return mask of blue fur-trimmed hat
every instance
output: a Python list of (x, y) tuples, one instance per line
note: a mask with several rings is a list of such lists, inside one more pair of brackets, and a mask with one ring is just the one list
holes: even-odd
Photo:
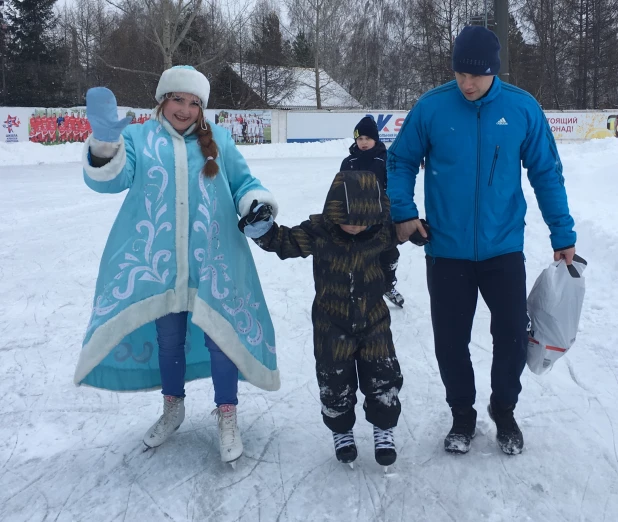
[(164, 99), (166, 94), (174, 92), (184, 92), (192, 94), (200, 98), (204, 110), (207, 106), (210, 92), (210, 85), (208, 80), (205, 75), (196, 70), (193, 66), (179, 65), (170, 68), (163, 72), (158, 83), (155, 96), (158, 103), (161, 103)]
[(496, 35), (491, 31), (482, 26), (466, 26), (455, 39), (455, 43), (452, 60), (452, 67), (455, 72), (477, 75), (497, 75), (500, 70), (500, 44)]

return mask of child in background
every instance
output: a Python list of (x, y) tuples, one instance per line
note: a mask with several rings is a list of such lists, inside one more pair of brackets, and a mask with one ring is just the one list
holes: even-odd
[[(386, 161), (387, 153), (384, 143), (380, 141), (379, 134), (376, 123), (372, 116), (368, 115), (360, 120), (354, 130), (355, 143), (349, 149), (350, 155), (342, 161), (340, 171), (352, 170), (357, 171), (372, 171), (376, 176), (382, 191), (386, 193), (387, 181)], [(383, 252), (380, 258), (382, 268), (386, 278), (386, 284), (384, 296), (397, 306), (403, 307), (404, 299), (395, 287), (397, 281), (395, 272), (398, 265), (399, 251), (395, 245), (393, 248)]]

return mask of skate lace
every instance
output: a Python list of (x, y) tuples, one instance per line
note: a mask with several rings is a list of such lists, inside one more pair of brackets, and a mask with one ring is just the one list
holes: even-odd
[(375, 449), (388, 449), (395, 448), (394, 439), (393, 429), (392, 428), (385, 430), (379, 428), (374, 426), (374, 439)]
[(164, 400), (164, 408), (163, 413), (155, 425), (152, 434), (158, 436), (162, 435), (166, 431), (166, 427), (169, 422), (171, 422), (171, 419), (175, 417), (181, 403), (181, 400)]
[(394, 288), (391, 289), (384, 293), (389, 298), (398, 300), (402, 299), (402, 297), (398, 290)]
[(228, 411), (221, 411), (220, 408), (215, 408), (211, 414), (217, 417), (219, 429), (220, 443), (223, 447), (235, 444), (237, 426), (236, 417), (236, 410)]
[(354, 445), (355, 443), (353, 432), (351, 429), (347, 432), (343, 433), (333, 433), (333, 438), (336, 451), (346, 446)]

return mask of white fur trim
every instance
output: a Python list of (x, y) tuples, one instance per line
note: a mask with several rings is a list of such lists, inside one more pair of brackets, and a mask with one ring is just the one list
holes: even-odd
[(82, 162), (84, 170), (86, 173), (93, 181), (104, 182), (110, 181), (117, 177), (124, 168), (126, 163), (126, 152), (124, 139), (122, 135), (120, 137), (119, 147), (109, 163), (99, 168), (94, 167), (90, 165), (89, 158), (90, 144), (94, 137), (90, 136), (85, 142), (82, 155)]
[(98, 140), (92, 136), (90, 136), (90, 144), (89, 146), (91, 153), (99, 158), (113, 158), (117, 153), (120, 146), (120, 141), (116, 142), (106, 142)]
[(170, 134), (174, 150), (175, 170), (174, 176), (176, 188), (175, 200), (176, 208), (176, 235), (175, 239), (177, 268), (175, 290), (180, 302), (184, 302), (188, 306), (189, 257), (189, 226), (188, 155), (185, 139), (177, 133), (168, 121), (164, 120), (162, 124)]
[(160, 78), (156, 91), (156, 99), (158, 103), (161, 103), (167, 93), (176, 92), (185, 92), (196, 95), (201, 99), (204, 110), (207, 106), (210, 92), (210, 85), (208, 79), (200, 72), (192, 68), (173, 67), (163, 72)]
[(257, 200), (260, 203), (270, 204), (273, 208), (273, 218), (276, 218), (278, 211), (278, 206), (274, 197), (271, 192), (264, 190), (249, 190), (240, 200), (238, 206), (239, 215), (242, 217), (246, 216), (249, 212), (253, 200)]
[(192, 322), (208, 334), (211, 338), (236, 366), (248, 382), (266, 391), (274, 391), (280, 389), (280, 377), (278, 369), (270, 370), (254, 358), (242, 343), (232, 325), (200, 298), (196, 297), (193, 311)]
[[(82, 349), (75, 372), (74, 379), (75, 384), (79, 384), (90, 372), (95, 367), (121, 342), (124, 337), (144, 325), (170, 313), (177, 313), (188, 309), (177, 298), (176, 292), (171, 289), (164, 293), (145, 299), (130, 306), (96, 329), (89, 341)], [(197, 293), (197, 289), (192, 289), (190, 302), (191, 306)]]
[(170, 313), (176, 313), (187, 310), (193, 313), (192, 322), (206, 333), (234, 363), (247, 381), (256, 386), (267, 391), (274, 391), (280, 389), (280, 375), (278, 369), (269, 370), (252, 356), (240, 341), (232, 325), (204, 301), (197, 297), (197, 289), (192, 288), (188, 290), (189, 306), (185, 308), (181, 306), (174, 290), (169, 290), (162, 294), (151, 297), (130, 306), (101, 326), (95, 331), (89, 341), (82, 349), (74, 376), (74, 382), (77, 386), (122, 340), (125, 336), (144, 325)]

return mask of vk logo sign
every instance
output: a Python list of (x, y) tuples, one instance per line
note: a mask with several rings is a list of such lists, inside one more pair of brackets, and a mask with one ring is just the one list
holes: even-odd
[(366, 116), (373, 118), (376, 122), (377, 128), (380, 133), (398, 133), (398, 132), (403, 124), (405, 118), (401, 117), (393, 120), (394, 114), (376, 114), (378, 115), (367, 114)]
[(390, 132), (389, 131), (387, 127), (386, 129), (386, 125), (392, 117), (391, 113), (387, 115), (379, 114), (378, 116), (377, 123), (378, 131)]

